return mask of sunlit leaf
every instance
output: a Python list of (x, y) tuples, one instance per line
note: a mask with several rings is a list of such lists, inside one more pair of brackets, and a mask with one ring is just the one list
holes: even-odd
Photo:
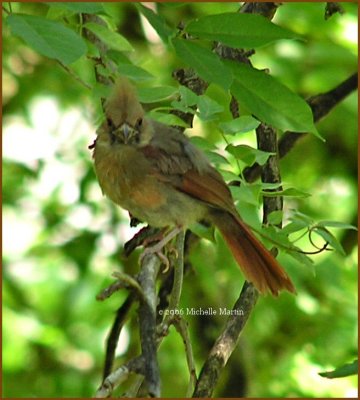
[(265, 164), (269, 157), (275, 153), (266, 152), (256, 149), (246, 145), (239, 145), (235, 146), (231, 144), (226, 147), (227, 151), (246, 164), (250, 166), (256, 162), (261, 165)]
[(219, 104), (219, 103), (207, 96), (203, 95), (204, 96), (199, 96), (197, 104), (198, 106), (198, 116), (201, 120), (206, 121), (210, 121), (216, 119), (216, 114), (217, 114), (221, 113), (224, 109), (224, 107)]
[(245, 115), (227, 122), (223, 122), (219, 124), (219, 128), (225, 133), (228, 134), (245, 133), (255, 129), (259, 126), (260, 122), (260, 121), (249, 115)]

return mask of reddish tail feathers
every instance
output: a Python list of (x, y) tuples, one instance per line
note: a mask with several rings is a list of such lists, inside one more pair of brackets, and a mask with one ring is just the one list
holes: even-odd
[(280, 265), (268, 250), (263, 246), (246, 225), (238, 218), (225, 211), (217, 211), (212, 214), (213, 223), (217, 226), (229, 247), (233, 255), (243, 272), (247, 280), (253, 283), (256, 288), (262, 293), (269, 291), (276, 297), (281, 290), (288, 290), (289, 292), (296, 293), (295, 289), (289, 277)]

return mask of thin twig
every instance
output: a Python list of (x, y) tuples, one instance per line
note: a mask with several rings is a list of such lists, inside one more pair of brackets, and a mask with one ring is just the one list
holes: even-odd
[(116, 348), (118, 343), (121, 331), (129, 314), (132, 305), (136, 297), (134, 293), (130, 293), (125, 301), (119, 308), (116, 313), (115, 319), (107, 340), (105, 358), (103, 372), (103, 379), (105, 380), (110, 374), (112, 370), (114, 361)]
[(187, 323), (180, 315), (178, 318), (174, 318), (173, 321), (175, 327), (177, 331), (181, 336), (184, 344), (187, 362), (188, 367), (190, 376), (189, 383), (186, 395), (187, 398), (190, 397), (194, 390), (197, 381), (196, 370), (195, 364), (190, 336)]
[(100, 387), (97, 391), (95, 395), (96, 398), (103, 398), (110, 397), (114, 389), (127, 379), (130, 373), (144, 374), (144, 361), (142, 355), (129, 361), (125, 364), (118, 368), (105, 379)]
[(141, 287), (135, 278), (127, 274), (118, 271), (113, 273), (113, 277), (117, 278), (117, 281), (113, 283), (102, 291), (102, 292), (97, 295), (96, 299), (102, 301), (112, 296), (116, 292), (122, 289), (129, 289), (133, 290), (137, 294), (140, 299), (144, 299), (144, 294)]
[(171, 320), (173, 313), (178, 308), (180, 300), (183, 281), (184, 256), (184, 248), (185, 234), (182, 230), (177, 237), (176, 244), (176, 248), (178, 255), (174, 268), (174, 280), (168, 310), (171, 312), (166, 315), (164, 320), (163, 325), (168, 326)]

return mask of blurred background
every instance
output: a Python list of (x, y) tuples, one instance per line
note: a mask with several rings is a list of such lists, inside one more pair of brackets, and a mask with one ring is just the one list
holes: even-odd
[[(117, 309), (127, 296), (121, 291), (105, 302), (96, 302), (95, 295), (112, 282), (111, 273), (118, 270), (136, 274), (138, 252), (126, 260), (122, 254), (123, 245), (138, 229), (130, 228), (127, 214), (103, 197), (97, 183), (88, 146), (93, 142), (100, 115), (100, 105), (94, 101), (92, 93), (55, 62), (39, 55), (10, 33), (3, 11), (3, 270), (3, 397), (91, 397), (101, 381), (105, 340)], [(267, 296), (260, 299), (222, 376), (216, 397), (357, 397), (355, 377), (328, 380), (317, 374), (355, 360), (357, 353), (357, 236), (355, 231), (334, 229), (333, 233), (345, 249), (345, 256), (332, 251), (313, 256), (314, 270), (281, 253), (279, 258), (294, 281), (298, 292), (297, 297), (285, 294), (276, 299)], [(304, 36), (305, 41), (281, 41), (257, 50), (252, 60), (255, 67), (270, 69), (271, 74), (305, 98), (331, 89), (357, 71), (357, 3), (341, 3), (346, 13), (324, 20), (324, 3), (288, 3), (278, 9), (273, 21)], [(317, 220), (332, 220), (357, 225), (357, 93), (352, 93), (316, 126), (326, 143), (310, 135), (301, 140), (280, 163), (283, 180), (312, 197), (285, 199), (285, 213), (295, 208)], [(222, 240), (217, 235), (217, 244), (202, 239), (191, 254), (192, 269), (184, 279), (181, 307), (232, 307), (241, 290), (243, 278)], [(103, 3), (104, 7), (122, 34), (137, 51), (128, 55), (132, 62), (152, 74), (153, 78), (139, 83), (144, 87), (159, 85), (178, 86), (170, 75), (180, 65), (173, 52), (166, 47), (131, 3)], [(185, 394), (188, 376), (182, 341), (173, 329), (162, 345), (159, 352), (164, 397)], [(226, 320), (225, 316), (207, 317), (187, 316), (198, 372)], [(239, 3), (169, 3), (155, 5), (171, 27), (202, 15), (238, 10)], [(135, 310), (122, 333), (117, 351), (118, 365), (139, 353), (138, 329)], [(194, 128), (187, 134), (202, 136), (221, 152), (226, 145), (213, 122), (202, 123), (195, 119)], [(12, 3), (13, 12), (46, 16), (50, 8), (44, 3)], [(85, 82), (95, 83), (93, 65), (85, 57), (70, 66)], [(255, 145), (254, 132), (239, 137), (239, 142)]]

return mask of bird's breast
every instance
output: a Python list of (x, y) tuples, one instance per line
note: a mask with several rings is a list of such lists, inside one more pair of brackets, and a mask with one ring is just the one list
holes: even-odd
[(117, 204), (130, 211), (134, 215), (138, 214), (137, 209), (149, 209), (159, 207), (164, 204), (166, 200), (159, 189), (158, 183), (154, 177), (149, 174), (151, 167), (147, 160), (143, 157), (135, 147), (126, 145), (106, 146), (97, 145), (94, 152), (94, 156), (95, 168), (99, 183), (104, 194)]

